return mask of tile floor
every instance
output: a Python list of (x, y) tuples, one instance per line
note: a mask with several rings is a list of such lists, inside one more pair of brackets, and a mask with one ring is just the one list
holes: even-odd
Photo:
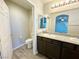
[(41, 55), (33, 55), (32, 49), (27, 49), (26, 46), (24, 46), (14, 51), (13, 55), (13, 59), (47, 59), (47, 58)]

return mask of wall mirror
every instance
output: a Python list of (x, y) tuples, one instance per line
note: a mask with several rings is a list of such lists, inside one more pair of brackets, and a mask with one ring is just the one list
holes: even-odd
[(62, 14), (64, 15), (58, 15), (56, 18), (55, 28), (55, 32), (66, 33), (68, 32), (68, 17), (70, 16), (66, 15)]

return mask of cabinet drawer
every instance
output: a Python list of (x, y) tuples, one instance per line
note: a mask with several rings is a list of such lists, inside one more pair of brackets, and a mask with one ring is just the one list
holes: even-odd
[(52, 44), (56, 44), (57, 45), (61, 43), (61, 42), (54, 39), (46, 38), (47, 37), (42, 37), (38, 36), (38, 40), (40, 37), (40, 41), (44, 41), (44, 42)]
[(70, 43), (63, 43), (63, 47), (65, 47), (69, 49), (73, 49), (74, 50), (75, 49), (75, 45)]
[(48, 38), (47, 43), (59, 45), (61, 42), (54, 39), (49, 39)]

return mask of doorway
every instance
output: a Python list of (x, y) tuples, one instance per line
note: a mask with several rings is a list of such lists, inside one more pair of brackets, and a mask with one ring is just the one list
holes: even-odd
[[(5, 0), (6, 3), (9, 9), (10, 15), (10, 19), (11, 31), (12, 45), (13, 49), (15, 50), (24, 45), (26, 40), (29, 38), (31, 38), (35, 35), (31, 35), (33, 34), (34, 26), (33, 12), (33, 6), (25, 0)], [(19, 2), (19, 3), (18, 4), (18, 2)]]

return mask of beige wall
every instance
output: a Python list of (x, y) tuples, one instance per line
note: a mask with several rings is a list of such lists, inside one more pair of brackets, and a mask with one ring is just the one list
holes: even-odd
[(43, 15), (43, 2), (42, 4), (41, 0), (30, 0), (35, 6), (35, 15), (37, 22), (36, 20), (37, 32), (39, 29), (38, 20), (38, 16), (41, 15)]
[(30, 0), (35, 6), (35, 11), (37, 15), (37, 18), (39, 14), (42, 14), (43, 16), (43, 2), (42, 4), (41, 0)]
[(33, 23), (34, 19), (33, 21), (32, 11), (33, 10), (29, 11), (29, 38), (32, 38), (33, 28), (34, 24)]

